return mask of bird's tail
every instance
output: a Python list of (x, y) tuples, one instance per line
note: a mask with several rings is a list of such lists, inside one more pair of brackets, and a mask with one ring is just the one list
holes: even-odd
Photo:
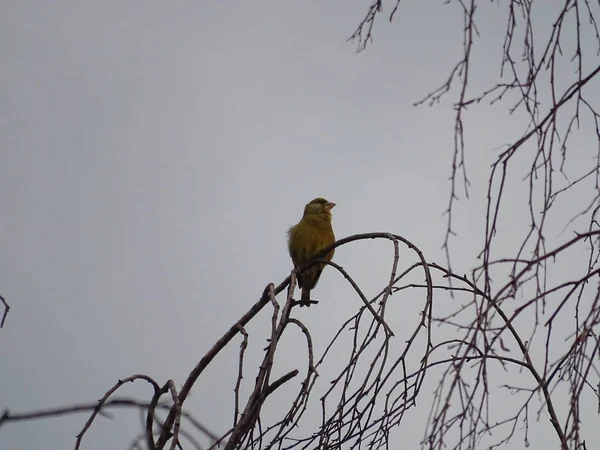
[(305, 288), (303, 290), (302, 288), (301, 301), (300, 305), (303, 306), (310, 306), (310, 290)]

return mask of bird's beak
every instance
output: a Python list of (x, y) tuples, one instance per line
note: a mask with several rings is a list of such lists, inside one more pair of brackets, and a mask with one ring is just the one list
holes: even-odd
[(327, 202), (329, 203), (325, 203), (327, 204), (325, 205), (327, 210), (329, 211), (336, 206), (336, 204), (331, 202)]

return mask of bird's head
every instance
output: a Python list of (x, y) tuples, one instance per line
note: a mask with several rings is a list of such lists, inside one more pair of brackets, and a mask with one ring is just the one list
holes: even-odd
[(330, 217), (331, 215), (331, 209), (336, 206), (336, 204), (328, 201), (323, 198), (317, 198), (309, 202), (305, 207), (304, 212), (304, 216), (311, 215), (317, 215), (324, 214)]

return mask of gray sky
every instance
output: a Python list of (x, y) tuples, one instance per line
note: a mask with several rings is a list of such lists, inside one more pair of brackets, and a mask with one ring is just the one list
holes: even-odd
[[(361, 232), (388, 231), (403, 235), (420, 247), (430, 261), (444, 262), (442, 250), (454, 117), (449, 98), (433, 108), (411, 106), (445, 79), (462, 48), (460, 9), (407, 1), (392, 24), (383, 19), (377, 24), (374, 44), (357, 56), (355, 45), (346, 41), (371, 2), (262, 2), (58, 1), (53, 3), (4, 0), (0, 6), (0, 133), (0, 292), (12, 306), (5, 328), (0, 331), (0, 407), (16, 412), (98, 399), (118, 378), (144, 372), (163, 382), (170, 378), (179, 386), (204, 352), (255, 302), (268, 282), (279, 283), (292, 269), (286, 249), (286, 229), (300, 218), (304, 204), (318, 195), (335, 202), (334, 227), (338, 238)], [(238, 346), (236, 341), (206, 372), (186, 405), (209, 427), (222, 432), (230, 424)], [(486, 185), (488, 165), (499, 148), (524, 129), (519, 117), (507, 117), (502, 108), (483, 108), (468, 115), (470, 181)], [(8, 425), (0, 430), (1, 449), (70, 449), (88, 416), (80, 416)], [(318, 285), (319, 308), (297, 312), (313, 332), (319, 349), (331, 338), (332, 323), (341, 324), (360, 304), (341, 277), (329, 270)], [(373, 295), (388, 278), (390, 250), (381, 243), (359, 243), (339, 249), (335, 258)], [(455, 217), (458, 273), (470, 271), (483, 241), (481, 214), (485, 191), (474, 189), (471, 202), (460, 202)], [(124, 448), (138, 429), (137, 414), (117, 412), (114, 421), (99, 418), (84, 441), (85, 449)], [(496, 42), (504, 27), (495, 3), (482, 12), (481, 42)], [(477, 76), (497, 75), (500, 47), (478, 52)], [(422, 437), (425, 417), (419, 409), (401, 436), (414, 449)], [(418, 319), (418, 306), (407, 306), (395, 320), (399, 329), (410, 328)], [(150, 396), (150, 389), (143, 384), (125, 387), (121, 395)], [(258, 362), (265, 339), (257, 338), (250, 354)], [(253, 326), (258, 335), (269, 323), (266, 313)], [(554, 436), (538, 438), (535, 449), (554, 444)], [(293, 365), (293, 354), (281, 362)]]

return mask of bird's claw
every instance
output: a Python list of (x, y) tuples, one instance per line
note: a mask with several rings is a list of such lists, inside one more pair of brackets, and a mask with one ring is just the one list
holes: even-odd
[(309, 302), (298, 300), (294, 300), (293, 302), (293, 306), (298, 305), (301, 307), (307, 306), (305, 307), (310, 307), (311, 304), (318, 304), (319, 302), (320, 301), (313, 300), (307, 301)]

